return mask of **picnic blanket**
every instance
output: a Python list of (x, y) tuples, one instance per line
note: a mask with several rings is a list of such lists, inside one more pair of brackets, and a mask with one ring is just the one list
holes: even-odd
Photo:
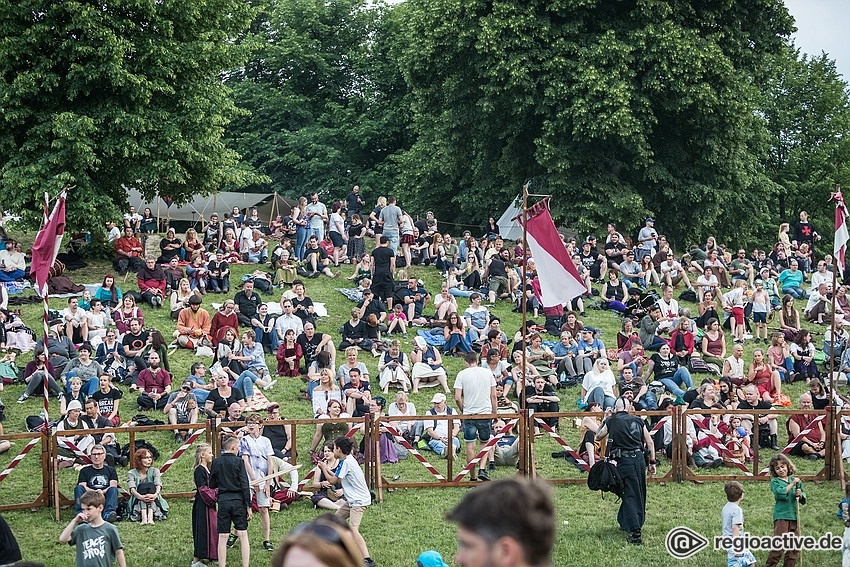
[(446, 341), (444, 337), (442, 327), (429, 330), (423, 329), (418, 330), (417, 334), (423, 338), (428, 345), (438, 347), (444, 346)]
[(246, 411), (260, 411), (265, 410), (267, 406), (271, 403), (266, 397), (263, 391), (255, 388), (254, 394), (255, 402), (251, 404), (248, 404), (245, 408)]
[(362, 293), (359, 288), (334, 288), (339, 292), (344, 295), (348, 299), (359, 304), (363, 299)]

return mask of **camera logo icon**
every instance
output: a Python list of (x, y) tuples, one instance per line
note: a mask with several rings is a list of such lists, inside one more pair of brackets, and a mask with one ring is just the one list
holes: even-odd
[(685, 526), (679, 526), (670, 530), (665, 539), (665, 545), (668, 552), (673, 558), (680, 559), (684, 559), (689, 558), (708, 546), (709, 542), (704, 536)]

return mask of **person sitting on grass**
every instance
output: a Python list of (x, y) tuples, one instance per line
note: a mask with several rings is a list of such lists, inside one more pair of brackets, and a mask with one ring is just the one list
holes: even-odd
[(388, 316), (387, 334), (391, 334), (396, 331), (401, 332), (403, 337), (407, 337), (407, 317), (403, 310), (403, 307), (401, 303), (396, 303), (393, 308), (393, 310)]
[(192, 350), (201, 345), (210, 346), (212, 343), (209, 335), (211, 326), (211, 319), (209, 314), (205, 309), (201, 308), (202, 298), (196, 294), (192, 294), (188, 299), (188, 307), (183, 308), (178, 315), (177, 326), (177, 343), (179, 347)]
[(153, 466), (153, 455), (150, 450), (142, 448), (135, 451), (133, 459), (134, 467), (127, 472), (127, 487), (130, 494), (128, 505), (130, 512), (130, 521), (139, 521), (141, 525), (153, 525), (155, 520), (160, 521), (166, 519), (169, 511), (169, 506), (161, 494), (162, 490), (162, 482), (160, 470)]
[[(193, 424), (197, 422), (199, 414), (199, 409), (198, 402), (193, 393), (195, 382), (187, 380), (182, 383), (180, 390), (169, 395), (167, 402), (162, 412), (168, 416), (168, 423), (173, 425), (182, 424)], [(185, 442), (189, 436), (189, 430), (174, 429), (175, 440), (179, 443)]]
[(105, 463), (106, 451), (102, 445), (94, 445), (90, 454), (91, 464), (83, 467), (79, 472), (77, 484), (74, 489), (75, 509), (78, 514), (82, 512), (83, 500), (83, 495), (93, 491), (100, 493), (103, 499), (103, 516), (106, 521), (113, 523), (117, 521), (118, 488), (118, 478), (115, 469)]
[(380, 386), (384, 394), (387, 394), (390, 385), (394, 385), (402, 388), (406, 393), (410, 386), (409, 374), (410, 370), (410, 361), (406, 354), (400, 350), (400, 342), (394, 339), (390, 344), (389, 349), (382, 354), (380, 358), (378, 367), (380, 379)]
[[(788, 436), (789, 444), (797, 439), (801, 432), (810, 429), (808, 433), (801, 438), (790, 451), (790, 455), (802, 456), (809, 460), (816, 460), (825, 458), (825, 435), (822, 422), (814, 423), (816, 416), (811, 414), (804, 413), (790, 415), (786, 425)], [(804, 411), (810, 411), (814, 409), (810, 392), (805, 392), (799, 398), (800, 409)]]
[(165, 293), (167, 285), (165, 273), (160, 266), (156, 264), (155, 258), (147, 257), (143, 266), (142, 264), (137, 273), (137, 283), (141, 294), (142, 300), (148, 303), (155, 308), (159, 308), (163, 306)]
[(171, 377), (170, 373), (160, 366), (160, 358), (158, 352), (151, 352), (148, 357), (148, 368), (146, 368), (139, 373), (137, 384), (140, 394), (137, 399), (138, 406), (140, 411), (159, 410), (163, 410), (167, 402), (167, 397), (171, 390)]

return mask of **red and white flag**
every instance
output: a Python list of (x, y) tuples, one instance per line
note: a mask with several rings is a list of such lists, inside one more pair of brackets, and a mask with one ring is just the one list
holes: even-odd
[[(525, 224), (528, 243), (532, 256), (535, 261), (539, 278), (542, 304), (546, 307), (550, 307), (565, 303), (583, 294), (587, 291), (558, 233), (548, 208), (548, 199), (537, 204), (529, 210)], [(518, 220), (523, 224), (523, 215)]]
[(834, 243), (833, 254), (840, 274), (843, 274), (845, 267), (845, 254), (848, 241), (850, 241), (850, 232), (847, 225), (849, 214), (839, 187), (836, 192), (832, 194), (832, 200), (836, 202)]
[(37, 293), (42, 297), (46, 296), (48, 289), (47, 283), (50, 270), (54, 263), (59, 252), (65, 230), (66, 192), (63, 191), (49, 216), (45, 213), (44, 225), (38, 234), (32, 248), (31, 272)]

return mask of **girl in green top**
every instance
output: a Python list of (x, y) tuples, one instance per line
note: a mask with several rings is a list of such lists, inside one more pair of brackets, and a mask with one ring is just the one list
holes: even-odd
[[(800, 478), (792, 476), (796, 471), (794, 464), (784, 454), (777, 454), (771, 458), (769, 465), (770, 472), (772, 477), (770, 485), (775, 501), (773, 516), (774, 522), (774, 536), (781, 536), (786, 533), (793, 533), (798, 535), (798, 504), (805, 504), (806, 496), (802, 489), (802, 482)], [(771, 567), (777, 565), (785, 552), (784, 567), (792, 567), (796, 565), (798, 550), (790, 550), (774, 549), (769, 552), (765, 567)]]

